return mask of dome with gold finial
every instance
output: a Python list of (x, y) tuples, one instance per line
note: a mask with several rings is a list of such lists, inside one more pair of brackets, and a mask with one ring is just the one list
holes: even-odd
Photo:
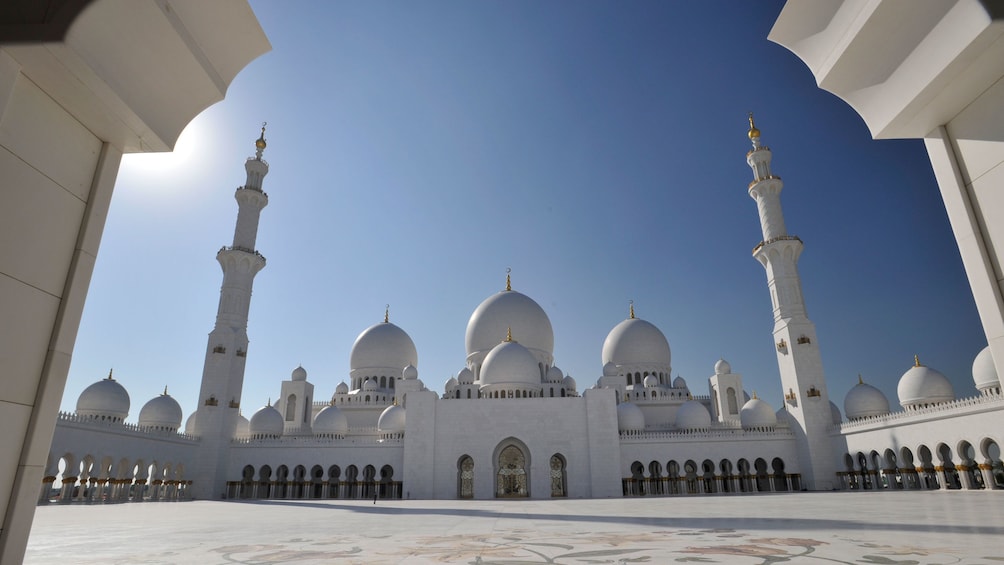
[(532, 298), (512, 289), (511, 280), (507, 272), (506, 289), (486, 298), (473, 312), (468, 322), (465, 337), (465, 342), (468, 364), (472, 366), (482, 363), (488, 353), (498, 345), (501, 338), (509, 328), (522, 345), (532, 352), (539, 363), (549, 367), (553, 362), (554, 336), (550, 320), (542, 308)]
[(955, 399), (953, 387), (948, 378), (940, 372), (921, 364), (917, 356), (914, 356), (914, 365), (901, 377), (897, 387), (897, 391), (900, 403), (905, 409), (909, 409), (934, 404), (951, 401)]
[(753, 114), (751, 111), (748, 116), (750, 127), (748, 132), (748, 136), (750, 140), (761, 137), (761, 133), (759, 129), (755, 127), (754, 121)]
[(265, 129), (267, 122), (262, 125), (260, 137), (255, 141), (256, 148), (260, 151), (265, 149), (267, 145), (264, 135), (265, 135)]

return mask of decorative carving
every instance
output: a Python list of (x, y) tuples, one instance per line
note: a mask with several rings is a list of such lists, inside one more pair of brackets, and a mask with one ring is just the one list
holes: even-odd
[(800, 345), (805, 344), (810, 344), (812, 340), (808, 337), (804, 335), (802, 335), (797, 339), (797, 343)]
[(242, 357), (242, 358), (246, 357), (247, 352), (239, 348), (236, 352), (236, 356), (238, 357)]
[(814, 386), (810, 386), (810, 388), (806, 391), (806, 395), (811, 398), (817, 398), (821, 397), (821, 391)]
[(228, 404), (229, 408), (238, 409), (239, 409), (240, 405), (240, 403), (234, 399), (232, 398), (229, 402)]
[(218, 406), (218, 401), (214, 395), (211, 395), (205, 402), (206, 407), (207, 406), (214, 406), (212, 407)]
[(782, 338), (776, 345), (779, 352), (786, 353), (787, 351), (787, 346), (788, 348), (786, 341)]
[(226, 352), (226, 348), (222, 345), (218, 345), (213, 348), (213, 353), (216, 354), (225, 354)]

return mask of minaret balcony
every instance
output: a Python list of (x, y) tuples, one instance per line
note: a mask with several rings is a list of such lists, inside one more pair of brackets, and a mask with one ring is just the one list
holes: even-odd
[(266, 258), (262, 254), (255, 250), (241, 246), (222, 246), (217, 255), (218, 259), (223, 254), (231, 252), (237, 252), (249, 254), (260, 260), (262, 266), (264, 266), (266, 262)]
[(764, 145), (761, 145), (751, 150), (747, 153), (747, 157), (757, 152), (764, 151), (770, 151), (769, 147)]
[(755, 254), (761, 249), (765, 246), (776, 242), (783, 241), (796, 241), (802, 244), (802, 240), (798, 236), (792, 235), (780, 235), (761, 242), (752, 249), (752, 253)]
[(268, 195), (267, 192), (263, 191), (260, 187), (256, 187), (251, 185), (241, 186), (237, 187), (237, 191), (248, 190), (256, 192), (264, 195), (267, 199)]
[(752, 188), (758, 183), (768, 180), (781, 180), (781, 177), (774, 175), (767, 175), (766, 177), (760, 178), (755, 179), (748, 184), (748, 189)]

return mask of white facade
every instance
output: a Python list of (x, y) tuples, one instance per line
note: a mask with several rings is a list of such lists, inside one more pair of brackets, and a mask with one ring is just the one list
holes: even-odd
[[(584, 392), (554, 364), (552, 325), (537, 301), (513, 289), (511, 280), (475, 308), (467, 325), (465, 368), (440, 391), (430, 391), (419, 378), (418, 353), (410, 336), (388, 318), (363, 330), (353, 345), (347, 377), (331, 394), (315, 390), (303, 366), (279, 383), (276, 401), (257, 410), (246, 424), (239, 412), (251, 281), (265, 261), (253, 248), (258, 217), (268, 198), (262, 191), (264, 131), (248, 164), (248, 184), (236, 191), (239, 209), (234, 246), (219, 251), (224, 274), (216, 329), (210, 333), (199, 409), (180, 434), (181, 413), (167, 392), (144, 405), (139, 426), (125, 423), (131, 406), (127, 391), (109, 375), (82, 392), (76, 412), (59, 418), (39, 501), (80, 502), (198, 498), (539, 498), (746, 493), (845, 488), (1004, 488), (999, 422), (1004, 406), (988, 347), (974, 362), (974, 392), (959, 401), (944, 375), (916, 361), (901, 377), (898, 396), (903, 411), (892, 413), (881, 391), (861, 382), (845, 398), (846, 423), (828, 396), (814, 325), (808, 320), (797, 267), (802, 241), (786, 232), (780, 199), (781, 181), (770, 170), (771, 153), (750, 117), (748, 162), (755, 176), (748, 189), (758, 206), (764, 238), (752, 254), (765, 268), (775, 319), (774, 334), (785, 404), (779, 411), (742, 389), (742, 377), (722, 358), (707, 381), (709, 396), (695, 396), (683, 378), (671, 379), (671, 348), (661, 330), (629, 309), (628, 317), (612, 327), (601, 350), (601, 376)], [(52, 485), (62, 460), (62, 485)]]

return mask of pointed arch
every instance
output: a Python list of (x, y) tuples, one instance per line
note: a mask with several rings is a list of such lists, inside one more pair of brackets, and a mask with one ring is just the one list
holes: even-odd
[(529, 450), (523, 442), (511, 436), (498, 444), (493, 455), (495, 483), (495, 497), (500, 498), (527, 498), (530, 494), (530, 473), (531, 463)]

